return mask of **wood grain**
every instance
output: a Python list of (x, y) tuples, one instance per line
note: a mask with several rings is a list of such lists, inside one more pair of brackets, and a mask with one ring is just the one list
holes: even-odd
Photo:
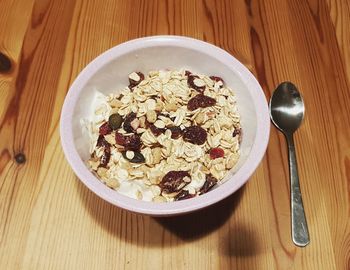
[[(27, 1), (1, 0), (0, 8), (0, 52), (4, 57), (0, 64), (0, 269), (318, 269), (350, 269), (350, 228), (349, 219), (350, 199), (350, 62), (350, 6), (348, 1), (336, 0), (283, 1), (219, 0), (130, 0), (85, 1), (81, 0), (35, 0)], [(154, 218), (133, 214), (112, 206), (97, 197), (80, 183), (65, 160), (60, 144), (58, 124), (61, 107), (69, 86), (85, 65), (105, 50), (129, 39), (156, 34), (170, 34), (190, 36), (210, 42), (228, 51), (248, 67), (260, 82), (268, 99), (277, 84), (285, 80), (293, 81), (300, 89), (306, 104), (306, 119), (295, 137), (302, 189), (311, 238), (310, 246), (302, 249), (292, 245), (290, 234), (289, 187), (286, 145), (283, 136), (273, 127), (265, 158), (247, 184), (235, 194), (218, 204), (190, 215), (168, 218)], [(14, 157), (22, 153), (27, 160), (23, 163), (17, 163)], [(6, 68), (6, 58), (10, 63), (10, 69)]]

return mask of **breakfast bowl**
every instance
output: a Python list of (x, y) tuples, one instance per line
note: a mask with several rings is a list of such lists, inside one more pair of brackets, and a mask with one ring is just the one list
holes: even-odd
[[(191, 38), (175, 36), (154, 36), (129, 41), (112, 48), (100, 55), (84, 68), (71, 86), (65, 99), (61, 114), (60, 125), (61, 142), (65, 156), (76, 175), (88, 188), (101, 198), (116, 206), (133, 212), (155, 216), (169, 216), (183, 214), (204, 208), (217, 202), (231, 195), (247, 182), (258, 166), (265, 153), (269, 138), (270, 125), (267, 102), (261, 87), (249, 70), (235, 58), (225, 51), (211, 44)], [(239, 144), (239, 157), (233, 168), (229, 170), (226, 176), (209, 191), (198, 196), (183, 200), (164, 202), (145, 201), (129, 197), (107, 186), (88, 166), (88, 162), (91, 157), (91, 142), (88, 134), (84, 131), (83, 124), (84, 120), (93, 118), (96, 108), (96, 96), (101, 95), (108, 95), (126, 87), (130, 81), (130, 73), (139, 80), (138, 72), (147, 73), (155, 70), (184, 70), (193, 72), (197, 74), (207, 74), (219, 76), (227, 86), (233, 89), (240, 118), (240, 128), (242, 132)]]

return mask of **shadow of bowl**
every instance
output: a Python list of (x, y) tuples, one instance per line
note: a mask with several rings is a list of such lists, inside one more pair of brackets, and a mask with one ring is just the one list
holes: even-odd
[(238, 205), (240, 201), (245, 188), (244, 186), (227, 198), (215, 204), (204, 209), (199, 210), (195, 212), (180, 216), (166, 217), (158, 217), (153, 219), (160, 224), (169, 231), (173, 233), (177, 236), (186, 241), (191, 241), (206, 235), (211, 232), (221, 227), (226, 221), (234, 212)]
[[(244, 186), (229, 197), (207, 208), (185, 215), (159, 218), (133, 213), (115, 206), (107, 202), (100, 198), (88, 189), (77, 179), (76, 184), (77, 192), (87, 212), (101, 228), (112, 236), (117, 237), (122, 241), (136, 245), (162, 246), (169, 245), (177, 245), (187, 241), (192, 241), (206, 235), (222, 226), (234, 212), (240, 201), (245, 188)], [(170, 242), (163, 240), (172, 235), (178, 237), (180, 241)]]

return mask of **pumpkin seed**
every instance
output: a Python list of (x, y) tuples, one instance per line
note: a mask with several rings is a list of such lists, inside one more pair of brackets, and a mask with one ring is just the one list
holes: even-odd
[(123, 121), (123, 120), (122, 116), (117, 113), (110, 115), (108, 122), (110, 127), (114, 130), (117, 130), (121, 125)]

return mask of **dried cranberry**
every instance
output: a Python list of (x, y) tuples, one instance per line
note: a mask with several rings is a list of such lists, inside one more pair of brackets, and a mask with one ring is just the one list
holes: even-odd
[(206, 180), (204, 184), (199, 191), (200, 196), (201, 195), (207, 192), (214, 187), (218, 180), (213, 176), (211, 174), (207, 174), (209, 175), (206, 175)]
[(224, 157), (224, 150), (222, 148), (218, 148), (219, 147), (215, 148), (212, 148), (209, 153), (210, 154), (210, 158), (213, 159)]
[(190, 178), (190, 174), (188, 172), (184, 171), (169, 171), (162, 179), (162, 180), (159, 185), (163, 192), (167, 193), (171, 193), (176, 192), (180, 190), (190, 182), (191, 181), (185, 181), (184, 178), (186, 177)]
[(210, 76), (210, 79), (216, 82), (220, 82), (221, 80), (222, 84), (221, 86), (220, 84), (220, 88), (222, 88), (224, 84), (224, 80), (220, 77), (216, 76)]
[(201, 145), (204, 144), (207, 138), (207, 134), (205, 130), (202, 127), (198, 126), (189, 126), (191, 127), (186, 127), (183, 134), (183, 138), (184, 140), (193, 144)]
[(195, 75), (189, 75), (187, 79), (188, 86), (191, 88), (192, 88), (201, 93), (203, 93), (205, 89), (205, 86), (199, 86), (195, 85), (194, 81), (195, 79), (199, 79), (199, 76)]
[(106, 122), (100, 126), (99, 129), (99, 134), (102, 135), (106, 135), (112, 132), (112, 128), (110, 126), (108, 122)]
[(159, 136), (160, 134), (164, 133), (166, 129), (162, 128), (157, 128), (154, 124), (150, 124), (149, 127), (151, 131), (155, 136)]
[(125, 118), (123, 125), (124, 130), (127, 132), (132, 133), (130, 132), (135, 132), (134, 128), (132, 127), (131, 122), (136, 119), (136, 113), (132, 112), (128, 114)]
[(116, 142), (119, 146), (120, 145), (124, 146), (126, 141), (125, 138), (127, 137), (123, 135), (117, 132), (116, 131), (115, 138)]
[(205, 95), (201, 94), (199, 94), (189, 100), (188, 103), (187, 108), (192, 111), (197, 109), (198, 108), (204, 108), (208, 107), (213, 106), (216, 104), (216, 100), (215, 99)]
[(127, 86), (131, 89), (136, 86), (142, 81), (143, 81), (145, 77), (143, 73), (139, 72), (136, 72), (140, 78), (140, 80), (136, 81), (129, 78), (129, 86)]
[(173, 139), (177, 139), (181, 137), (183, 132), (182, 131), (180, 127), (174, 126), (175, 127), (171, 127), (169, 128), (171, 132), (171, 138)]
[(185, 190), (183, 190), (177, 194), (174, 198), (175, 201), (177, 201), (191, 198), (195, 196), (194, 194), (190, 194), (189, 191)]

